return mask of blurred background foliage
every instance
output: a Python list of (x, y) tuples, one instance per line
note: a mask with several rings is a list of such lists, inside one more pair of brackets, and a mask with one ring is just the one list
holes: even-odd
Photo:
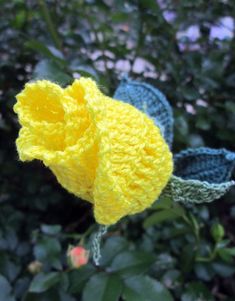
[(81, 75), (93, 77), (106, 94), (112, 95), (123, 73), (128, 73), (132, 78), (147, 82), (159, 88), (167, 97), (174, 109), (175, 124), (174, 153), (187, 147), (207, 146), (216, 148), (223, 147), (235, 151), (234, 139), (235, 135), (235, 2), (231, 0), (221, 0), (215, 1), (195, 0), (118, 0), (47, 0), (0, 0), (0, 165), (0, 301), (42, 301), (53, 300), (72, 301), (76, 300), (89, 301), (150, 301), (154, 300), (209, 301), (213, 300), (234, 301), (235, 291), (235, 246), (234, 228), (235, 224), (235, 192), (231, 191), (226, 197), (208, 205), (182, 207), (167, 199), (161, 199), (149, 210), (142, 214), (125, 219), (110, 229), (104, 240), (102, 266), (98, 268), (91, 263), (78, 270), (69, 270), (66, 261), (66, 251), (69, 244), (77, 244), (82, 239), (88, 248), (92, 237), (91, 233), (96, 230), (90, 205), (75, 198), (60, 187), (51, 173), (38, 162), (23, 164), (18, 161), (15, 145), (19, 125), (12, 109), (16, 95), (27, 81), (38, 78), (50, 79), (64, 86)]

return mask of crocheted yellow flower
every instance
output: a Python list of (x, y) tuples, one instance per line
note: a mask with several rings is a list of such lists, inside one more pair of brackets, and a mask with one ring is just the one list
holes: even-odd
[(151, 205), (158, 197), (170, 178), (173, 166), (171, 153), (158, 128), (150, 118), (129, 104), (110, 98), (102, 94), (93, 80), (85, 78), (81, 78), (65, 89), (51, 82), (44, 80), (26, 84), (25, 88), (17, 97), (17, 102), (13, 109), (18, 115), (21, 128), (16, 142), (19, 156), (22, 161), (30, 161), (34, 159), (42, 160), (44, 164), (50, 168), (61, 185), (70, 192), (94, 204), (95, 219), (101, 224), (107, 225), (115, 223), (123, 216), (140, 212)]

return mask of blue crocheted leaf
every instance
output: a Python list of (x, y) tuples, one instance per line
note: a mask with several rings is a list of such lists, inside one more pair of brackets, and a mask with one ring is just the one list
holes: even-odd
[(218, 184), (231, 180), (231, 175), (235, 168), (235, 153), (228, 151), (224, 149), (214, 149), (202, 147), (201, 148), (191, 149), (187, 149), (179, 153), (174, 156), (174, 174), (184, 179), (191, 179), (195, 180), (206, 181), (213, 184), (217, 183)]
[(163, 135), (168, 144), (171, 146), (173, 138), (173, 117), (172, 110), (168, 102), (163, 94), (159, 90), (155, 88), (150, 85), (136, 81), (133, 81), (125, 77), (121, 82), (116, 91), (113, 98), (127, 102), (139, 109), (143, 111), (151, 117), (160, 128)]
[(192, 203), (197, 203), (210, 202), (223, 196), (235, 183), (235, 182), (230, 180), (235, 167), (235, 153), (222, 149), (215, 150), (215, 149), (203, 148), (191, 149), (187, 149), (174, 156), (174, 175), (172, 177), (163, 193), (177, 202)]

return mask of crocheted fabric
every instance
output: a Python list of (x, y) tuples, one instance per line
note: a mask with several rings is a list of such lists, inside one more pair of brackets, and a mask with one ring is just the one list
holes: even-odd
[(197, 203), (210, 202), (223, 196), (235, 183), (235, 182), (230, 180), (235, 167), (235, 153), (222, 149), (217, 150), (203, 147), (202, 148), (192, 149), (187, 149), (174, 156), (175, 168), (174, 175), (171, 179), (163, 193), (169, 197), (173, 198), (174, 201), (187, 203), (188, 202)]
[[(115, 223), (123, 216), (139, 212), (150, 206), (158, 197), (168, 181), (172, 173), (173, 164), (172, 155), (167, 144), (161, 134), (159, 129), (150, 118), (129, 104), (110, 98), (102, 94), (92, 79), (81, 78), (65, 89), (51, 82), (44, 80), (26, 84), (25, 88), (17, 97), (17, 102), (14, 109), (18, 116), (22, 127), (19, 133), (19, 137), (16, 142), (19, 156), (22, 161), (30, 161), (34, 159), (39, 159), (52, 170), (60, 184), (69, 191), (94, 205), (94, 212), (96, 220), (101, 224), (107, 225)], [(158, 96), (149, 88), (149, 95)], [(137, 96), (142, 92), (138, 89)]]
[(173, 137), (173, 117), (172, 110), (168, 102), (163, 94), (159, 90), (155, 88), (150, 85), (136, 81), (132, 81), (126, 77), (124, 77), (114, 94), (114, 98), (127, 102), (149, 115), (153, 119), (155, 123), (161, 130), (162, 134), (171, 148)]
[[(177, 202), (192, 202), (197, 203), (206, 202), (210, 202), (221, 197), (228, 191), (230, 187), (234, 185), (234, 181), (230, 181), (235, 165), (235, 154), (224, 149), (216, 150), (208, 148), (198, 148), (196, 149), (187, 149), (174, 156), (174, 173), (163, 193)], [(162, 133), (170, 146), (173, 139), (173, 135), (172, 131), (173, 125), (172, 111), (164, 95), (158, 90), (149, 85), (131, 80), (125, 77), (115, 92), (114, 97), (120, 99), (129, 103), (148, 114), (160, 128)]]
[(174, 170), (174, 174), (183, 178), (184, 179), (195, 179), (212, 183), (221, 183), (229, 180), (235, 167), (235, 153), (228, 151), (224, 149), (214, 149), (203, 147), (193, 149), (187, 149), (179, 153), (174, 156), (174, 163), (175, 167)]

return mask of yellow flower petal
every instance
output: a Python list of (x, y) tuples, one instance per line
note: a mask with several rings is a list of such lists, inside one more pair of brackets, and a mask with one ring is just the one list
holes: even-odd
[(20, 123), (24, 125), (30, 124), (32, 122), (45, 122), (50, 123), (63, 122), (64, 118), (64, 113), (62, 103), (61, 103), (64, 92), (62, 88), (55, 84), (45, 80), (35, 82), (26, 84), (24, 89), (21, 93), (16, 96), (17, 102), (14, 107), (14, 111), (18, 114)]

